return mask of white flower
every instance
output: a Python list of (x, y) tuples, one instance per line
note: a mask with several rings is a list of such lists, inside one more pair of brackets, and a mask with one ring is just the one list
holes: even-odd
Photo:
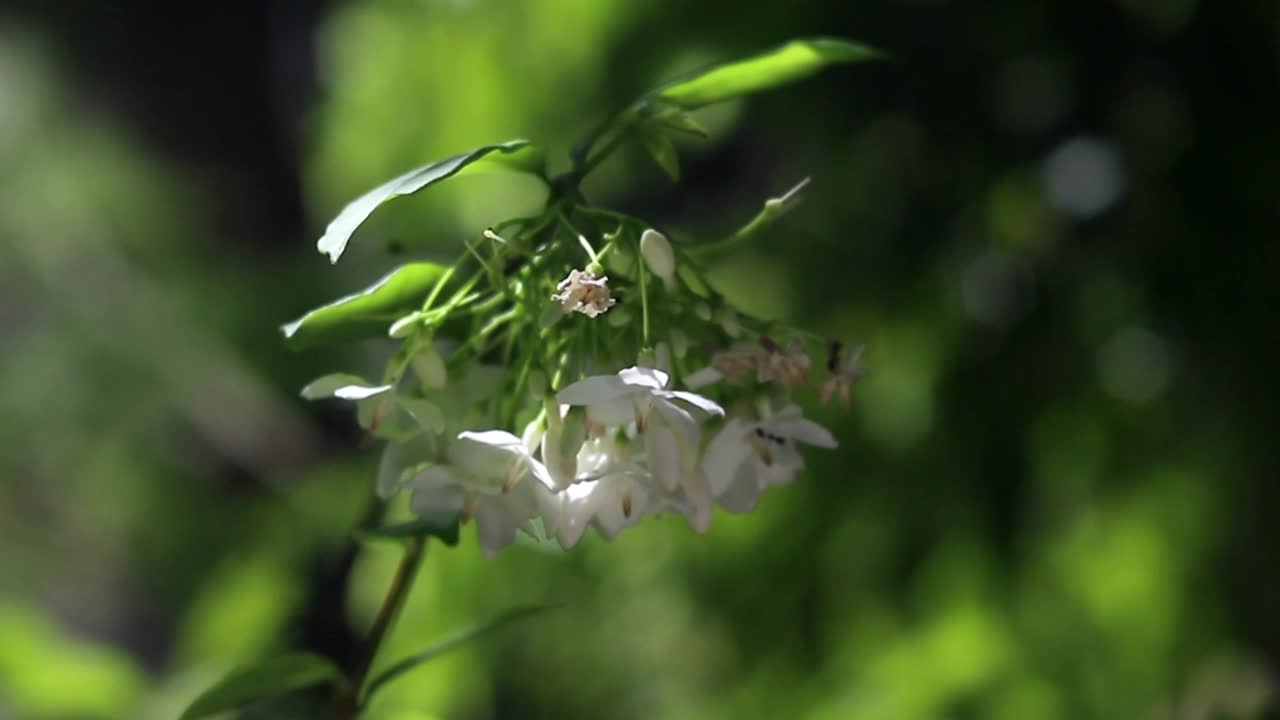
[(411, 479), (409, 484), (413, 489), (411, 507), (416, 514), (424, 516), (450, 516), (462, 514), (464, 521), (474, 517), (481, 548), (491, 556), (513, 542), (518, 528), (533, 533), (532, 519), (541, 518), (549, 534), (555, 532), (559, 517), (559, 503), (552, 493), (555, 483), (544, 465), (533, 457), (522, 439), (502, 430), (460, 433), (448, 449), (446, 463), (429, 466)]
[(827, 448), (835, 448), (839, 444), (824, 427), (802, 417), (799, 407), (789, 406), (764, 420), (751, 422), (738, 418), (730, 419), (707, 447), (702, 462), (713, 495), (724, 508), (732, 512), (745, 512), (754, 508), (760, 494), (770, 486), (790, 483), (805, 463), (795, 446), (797, 442)]
[(716, 402), (691, 392), (666, 390), (670, 377), (659, 369), (631, 367), (620, 371), (617, 375), (588, 377), (563, 389), (556, 397), (560, 403), (585, 406), (589, 420), (600, 425), (618, 427), (634, 422), (637, 435), (643, 439), (648, 470), (663, 492), (682, 495), (687, 522), (698, 532), (705, 532), (710, 523), (711, 509), (710, 488), (696, 461), (701, 439), (699, 420), (675, 401), (686, 404), (709, 416), (725, 414)]
[(559, 403), (585, 407), (591, 422), (608, 426), (620, 426), (636, 420), (640, 433), (644, 431), (650, 410), (656, 407), (662, 412), (667, 406), (674, 407), (673, 400), (682, 401), (710, 415), (724, 415), (723, 408), (713, 401), (691, 392), (666, 390), (671, 376), (655, 368), (631, 367), (612, 375), (589, 376), (566, 387), (555, 396)]
[(624, 437), (596, 437), (583, 445), (578, 457), (579, 480), (562, 492), (562, 506), (557, 538), (566, 550), (577, 543), (588, 525), (595, 525), (605, 539), (613, 539), (624, 528), (633, 525), (660, 505), (651, 496), (651, 477), (647, 470), (631, 460), (629, 445)]
[(617, 302), (610, 295), (606, 277), (597, 278), (594, 274), (574, 269), (569, 275), (557, 285), (558, 294), (551, 296), (551, 300), (558, 302), (563, 313), (567, 314), (576, 311), (593, 318), (605, 312)]

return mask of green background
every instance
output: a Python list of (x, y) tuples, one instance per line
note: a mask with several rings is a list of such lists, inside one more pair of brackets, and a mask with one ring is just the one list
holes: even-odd
[(362, 442), (348, 407), (305, 404), (296, 391), (324, 371), (375, 374), (390, 348), (377, 343), (290, 353), (277, 326), (414, 258), (453, 258), (466, 234), (533, 206), (537, 186), (515, 178), (465, 177), (380, 210), (337, 267), (314, 251), (314, 240), (346, 201), (410, 167), (513, 136), (539, 140), (563, 170), (568, 147), (607, 115), (672, 74), (814, 34), (844, 35), (888, 50), (893, 61), (833, 68), (791, 87), (698, 112), (713, 139), (680, 143), (684, 180), (676, 186), (636, 147), (609, 161), (585, 188), (591, 200), (647, 218), (679, 239), (722, 237), (803, 176), (814, 178), (791, 215), (713, 266), (720, 288), (749, 311), (869, 346), (852, 410), (808, 408), (842, 440), (838, 452), (808, 452), (810, 470), (745, 516), (717, 515), (706, 537), (671, 519), (647, 522), (610, 544), (594, 536), (565, 555), (519, 545), (487, 561), (467, 529), (457, 549), (433, 545), (383, 662), (517, 604), (565, 604), (407, 674), (373, 704), (375, 718), (1251, 718), (1275, 716), (1280, 643), (1277, 279), (1280, 275), (1280, 10), (1273, 1), (1115, 0), (1094, 3), (898, 1), (769, 3), (567, 0), (384, 0), (320, 4), (269, 2), (250, 8), (15, 1), (0, 17), (0, 718), (170, 718), (232, 666), (294, 647), (345, 657), (374, 614), (397, 556), (390, 546), (349, 554), (347, 539), (370, 490), (378, 449)]

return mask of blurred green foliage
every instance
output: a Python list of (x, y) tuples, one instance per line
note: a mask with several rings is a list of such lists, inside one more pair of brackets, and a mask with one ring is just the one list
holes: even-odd
[[(751, 516), (718, 515), (705, 538), (674, 520), (648, 523), (612, 545), (595, 538), (568, 555), (526, 545), (486, 561), (467, 533), (457, 549), (433, 546), (380, 666), (515, 605), (560, 602), (567, 606), (411, 670), (377, 698), (372, 717), (741, 718), (1255, 718), (1276, 704), (1280, 582), (1274, 559), (1276, 377), (1259, 350), (1275, 338), (1277, 127), (1274, 5), (1244, 2), (1234, 17), (1208, 3), (1117, 0), (1096, 11), (1037, 3), (821, 3), (749, 7), (723, 2), (439, 1), (368, 0), (337, 5), (320, 23), (320, 97), (307, 117), (304, 185), (312, 228), (271, 253), (219, 236), (200, 168), (175, 162), (78, 92), (41, 34), (0, 27), (0, 532), (0, 718), (168, 718), (234, 665), (309, 642), (306, 611), (335, 590), (316, 581), (346, 544), (371, 488), (376, 455), (346, 430), (353, 418), (303, 406), (295, 392), (323, 369), (376, 369), (386, 348), (288, 353), (276, 328), (308, 307), (378, 278), (398, 255), (453, 257), (463, 236), (540, 201), (540, 187), (520, 177), (462, 178), (379, 211), (339, 268), (314, 253), (314, 239), (347, 200), (412, 167), (510, 136), (536, 138), (563, 170), (570, 144), (647, 88), (676, 73), (818, 31), (854, 36), (892, 51), (895, 63), (835, 70), (771, 94), (696, 113), (712, 139), (680, 144), (684, 183), (676, 187), (636, 148), (607, 164), (588, 189), (686, 240), (719, 238), (801, 177), (814, 176), (804, 204), (743, 251), (718, 260), (713, 278), (746, 309), (870, 346), (852, 412), (816, 411), (843, 442), (839, 453), (813, 455), (803, 481), (770, 494)], [(370, 545), (356, 560), (348, 601), (356, 630), (370, 623), (397, 558), (393, 549)], [(1225, 87), (1257, 76), (1247, 102)]]

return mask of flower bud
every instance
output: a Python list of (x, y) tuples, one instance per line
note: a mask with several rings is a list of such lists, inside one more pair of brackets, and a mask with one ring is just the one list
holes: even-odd
[(415, 311), (396, 320), (390, 327), (388, 331), (388, 336), (393, 339), (403, 339), (409, 336), (420, 322), (423, 316), (422, 311)]
[(549, 395), (544, 400), (546, 411), (547, 426), (545, 434), (541, 438), (541, 452), (543, 462), (558, 486), (564, 488), (573, 483), (577, 472), (577, 455), (587, 437), (586, 412), (583, 406), (568, 408), (568, 413), (562, 418), (560, 414), (561, 410), (554, 397)]
[(669, 241), (664, 235), (652, 229), (646, 229), (640, 238), (640, 250), (643, 257), (650, 270), (665, 282), (673, 282), (675, 269), (675, 257)]
[(563, 420), (563, 428), (560, 440), (560, 451), (563, 457), (576, 459), (578, 454), (587, 438), (586, 409), (580, 405), (569, 408)]

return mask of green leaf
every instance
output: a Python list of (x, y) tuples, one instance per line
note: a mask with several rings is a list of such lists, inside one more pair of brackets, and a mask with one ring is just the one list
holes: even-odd
[(411, 521), (364, 531), (359, 534), (366, 539), (388, 539), (401, 540), (413, 537), (435, 537), (450, 547), (456, 545), (459, 539), (459, 515), (449, 515), (448, 517), (440, 516), (423, 516)]
[(237, 669), (200, 695), (181, 716), (179, 720), (194, 720), (216, 713), (234, 709), (253, 701), (283, 695), (294, 691), (325, 684), (340, 686), (346, 681), (337, 667), (328, 659), (314, 654), (293, 653), (264, 661), (258, 665)]
[(770, 51), (738, 61), (718, 65), (671, 82), (655, 91), (653, 95), (688, 110), (776, 87), (811, 75), (827, 65), (863, 61), (882, 57), (879, 52), (865, 45), (838, 39), (824, 38), (797, 39)]
[(646, 150), (673, 181), (678, 181), (680, 176), (680, 170), (677, 152), (671, 140), (658, 128), (650, 126), (642, 126), (639, 130), (642, 142)]
[(437, 432), (444, 431), (446, 422), (443, 411), (437, 404), (422, 398), (399, 396), (396, 400), (404, 410), (424, 429)]
[(363, 378), (352, 374), (342, 373), (333, 373), (314, 380), (302, 389), (301, 395), (304, 399), (313, 400), (332, 398), (356, 401), (362, 400), (390, 391), (391, 385), (376, 386)]
[(688, 113), (675, 106), (665, 103), (661, 103), (660, 107), (655, 113), (652, 121), (660, 126), (689, 134), (705, 139), (709, 137), (709, 133)]
[(317, 242), (317, 249), (335, 263), (344, 252), (351, 236), (376, 208), (388, 200), (417, 192), (435, 183), (466, 171), (486, 169), (507, 169), (541, 175), (544, 167), (543, 152), (526, 140), (518, 139), (503, 143), (486, 146), (412, 170), (377, 187), (348, 204), (329, 224), (324, 234)]
[(368, 684), (365, 699), (370, 698), (382, 687), (402, 674), (463, 644), (500, 628), (508, 624), (559, 607), (557, 606), (524, 606), (510, 609), (489, 620), (458, 631), (417, 653), (395, 663), (383, 671)]
[(400, 450), (401, 446), (397, 443), (389, 442), (384, 449), (379, 464), (375, 486), (375, 491), (378, 498), (385, 501), (390, 498), (399, 490), (403, 468), (403, 461)]
[(383, 336), (393, 321), (409, 310), (420, 306), (428, 293), (443, 279), (448, 269), (438, 264), (427, 262), (415, 262), (399, 267), (383, 277), (370, 287), (313, 310), (281, 328), (288, 345), (296, 349), (329, 342)]

